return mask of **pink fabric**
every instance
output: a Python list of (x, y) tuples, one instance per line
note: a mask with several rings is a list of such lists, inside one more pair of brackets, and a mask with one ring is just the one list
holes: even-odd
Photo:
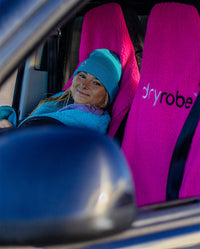
[[(136, 59), (134, 50), (128, 31), (120, 5), (115, 3), (109, 3), (95, 8), (91, 10), (85, 15), (83, 24), (82, 28), (81, 41), (79, 53), (79, 65), (84, 59), (88, 58), (90, 53), (95, 49), (102, 48), (106, 48), (116, 53), (119, 57), (122, 64), (122, 76), (119, 89), (118, 94), (113, 104), (111, 112), (111, 121), (109, 129), (109, 134), (112, 138), (114, 136), (120, 124), (131, 105), (139, 80), (139, 72)], [(66, 89), (70, 86), (72, 81), (72, 77), (67, 83), (64, 89)]]
[[(180, 132), (199, 91), (200, 73), (200, 17), (195, 7), (184, 4), (170, 2), (172, 3), (161, 3), (154, 6), (149, 17), (144, 45), (140, 82), (135, 95), (127, 122), (122, 148), (124, 153), (128, 160), (135, 183), (136, 199), (138, 206), (142, 206), (165, 201), (166, 195), (166, 188), (168, 172), (172, 154), (178, 137)], [(200, 195), (200, 191), (199, 186), (191, 193), (188, 187), (189, 183), (184, 183), (181, 192), (181, 196), (184, 197), (196, 194)], [(185, 181), (189, 177), (192, 183), (192, 177), (200, 170), (196, 168), (193, 171), (184, 176)]]

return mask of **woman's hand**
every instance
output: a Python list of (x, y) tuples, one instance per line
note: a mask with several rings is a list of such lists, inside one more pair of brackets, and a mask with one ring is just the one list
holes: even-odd
[(12, 124), (12, 122), (11, 124), (8, 120), (4, 119), (5, 120), (0, 120), (0, 128), (6, 128), (14, 126)]

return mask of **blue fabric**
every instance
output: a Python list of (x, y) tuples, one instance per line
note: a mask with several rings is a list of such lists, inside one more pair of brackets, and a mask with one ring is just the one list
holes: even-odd
[[(106, 111), (103, 112), (103, 115), (96, 114), (91, 112), (88, 112), (88, 107), (86, 112), (84, 108), (78, 106), (77, 104), (76, 107), (78, 109), (67, 109), (63, 108), (64, 106), (62, 102), (57, 103), (53, 102), (46, 102), (39, 106), (39, 108), (30, 116), (25, 119), (20, 123), (18, 127), (19, 127), (25, 122), (29, 119), (33, 117), (48, 117), (53, 118), (59, 121), (68, 126), (87, 128), (99, 131), (99, 132), (106, 133), (110, 120), (110, 116), (108, 112)], [(0, 120), (5, 119), (9, 120), (16, 128), (17, 125), (17, 116), (15, 111), (12, 107), (8, 106), (1, 106), (0, 109)], [(63, 94), (63, 92), (59, 92), (58, 94), (54, 95), (54, 97)], [(72, 102), (68, 103), (71, 104)]]
[(83, 105), (85, 104), (67, 104), (69, 105), (65, 106), (59, 110), (58, 110), (59, 112), (64, 110), (77, 109), (88, 112), (92, 112), (94, 114), (101, 115), (103, 114), (103, 110), (97, 107), (87, 104)]
[[(60, 109), (64, 107), (62, 102), (57, 103), (53, 102), (47, 102), (43, 104), (33, 113), (33, 114), (25, 119), (20, 123), (19, 127), (25, 122), (29, 119), (33, 117), (48, 117), (53, 118), (59, 121), (68, 126), (80, 127), (84, 128), (88, 128), (99, 131), (99, 132), (106, 133), (110, 120), (110, 116), (108, 112), (106, 111), (103, 112), (103, 115), (95, 114), (91, 112), (87, 112), (82, 109), (66, 109), (68, 110), (63, 109), (63, 111), (59, 111)], [(63, 92), (59, 93), (62, 94)]]
[(21, 125), (27, 120), (32, 117), (50, 117), (55, 119), (59, 121), (68, 126), (79, 127), (84, 128), (88, 128), (99, 131), (99, 132), (106, 133), (110, 120), (110, 116), (107, 111), (106, 113), (105, 111), (103, 115), (94, 114), (90, 112), (86, 112), (81, 110), (75, 109), (69, 109), (71, 110), (66, 110), (61, 112), (43, 113), (41, 114), (33, 115), (30, 117), (21, 122), (20, 125)]
[(1, 106), (0, 109), (0, 120), (6, 119), (15, 126), (17, 125), (17, 115), (15, 111), (12, 107), (8, 106)]

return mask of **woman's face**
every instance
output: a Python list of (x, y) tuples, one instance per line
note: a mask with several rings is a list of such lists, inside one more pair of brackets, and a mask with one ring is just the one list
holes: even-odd
[(75, 104), (88, 104), (100, 107), (104, 104), (107, 93), (106, 89), (100, 81), (92, 75), (88, 73), (84, 72), (79, 72), (74, 78), (72, 84), (71, 90), (73, 99)]

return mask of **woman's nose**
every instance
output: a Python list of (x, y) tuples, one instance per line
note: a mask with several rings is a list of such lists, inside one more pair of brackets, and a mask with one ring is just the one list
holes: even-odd
[(84, 89), (88, 89), (89, 87), (89, 81), (87, 79), (82, 82), (81, 83), (81, 87)]

